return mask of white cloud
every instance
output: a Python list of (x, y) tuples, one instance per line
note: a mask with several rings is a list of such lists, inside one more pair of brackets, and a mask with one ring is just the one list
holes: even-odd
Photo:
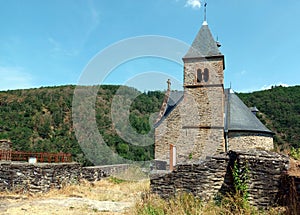
[(289, 87), (289, 85), (287, 84), (285, 84), (281, 82), (279, 82), (279, 83), (267, 85), (265, 85), (259, 90), (266, 90), (270, 89), (275, 86)]
[(26, 73), (22, 67), (0, 67), (0, 90), (6, 90), (11, 89), (9, 90), (15, 89), (19, 89), (32, 88), (33, 86), (32, 82), (33, 78), (29, 73)]
[(90, 2), (89, 7), (90, 12), (91, 16), (91, 27), (90, 25), (91, 30), (93, 30), (99, 25), (100, 21), (100, 15), (96, 8), (97, 7), (95, 7), (93, 2)]
[(86, 24), (86, 29), (82, 32), (85, 32), (84, 37), (81, 43), (81, 47), (85, 45), (85, 44), (89, 39), (91, 35), (98, 27), (100, 23), (100, 14), (99, 10), (95, 5), (95, 1), (88, 1), (87, 3), (88, 8), (88, 12), (86, 16), (88, 17), (88, 21)]
[(200, 0), (187, 0), (185, 6), (186, 7), (191, 7), (196, 9), (201, 7), (201, 3)]
[(261, 87), (257, 87), (256, 89), (256, 87), (245, 89), (240, 90), (237, 92), (247, 93), (256, 92), (254, 91), (259, 91), (268, 90), (275, 86), (289, 87), (290, 85), (282, 83), (283, 82), (279, 82), (274, 84), (265, 85)]

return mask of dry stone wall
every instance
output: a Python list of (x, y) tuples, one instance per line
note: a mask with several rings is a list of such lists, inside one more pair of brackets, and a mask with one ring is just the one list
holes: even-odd
[(231, 159), (235, 160), (239, 168), (239, 169), (248, 168), (249, 172), (249, 180), (248, 184), (249, 188), (249, 201), (252, 205), (260, 207), (265, 208), (279, 204), (278, 199), (281, 192), (281, 181), (284, 174), (288, 171), (289, 163), (289, 157), (272, 152), (253, 150), (251, 151), (231, 151), (230, 155)]
[(84, 179), (91, 182), (98, 181), (102, 179), (103, 178), (108, 177), (115, 174), (126, 171), (128, 169), (130, 165), (128, 164), (120, 164), (118, 165), (113, 165), (99, 166), (83, 167), (80, 172), (80, 178)]
[(89, 167), (82, 167), (77, 163), (39, 163), (33, 164), (17, 162), (0, 162), (0, 191), (14, 191), (35, 193), (40, 192), (46, 192), (53, 188), (59, 189), (66, 185), (74, 183), (79, 183), (83, 179), (92, 182), (100, 180), (113, 174), (121, 172), (126, 170), (129, 166), (128, 164), (120, 165), (103, 166)]
[(167, 198), (178, 193), (186, 192), (190, 192), (195, 195), (199, 196), (204, 200), (208, 200), (214, 196), (222, 187), (227, 170), (229, 161), (229, 159), (224, 153), (224, 156), (210, 158), (200, 163), (190, 164), (181, 164), (176, 166), (173, 172), (168, 173), (164, 172), (156, 173), (151, 176), (151, 191), (158, 194), (163, 198)]
[(76, 163), (64, 164), (40, 164), (18, 163), (5, 162), (0, 164), (0, 191), (9, 190), (14, 190), (24, 192), (43, 192), (47, 191), (51, 188), (60, 188), (65, 185), (79, 180), (79, 173), (80, 165)]
[(251, 205), (263, 208), (280, 204), (279, 200), (282, 193), (282, 177), (288, 171), (289, 160), (287, 156), (281, 155), (276, 153), (258, 150), (253, 150), (251, 151), (231, 151), (230, 153), (221, 155), (216, 157), (212, 157), (200, 162), (191, 164), (181, 164), (176, 166), (173, 172), (163, 172), (153, 174), (151, 178), (151, 188), (152, 192), (156, 193), (165, 198), (169, 197), (183, 191), (192, 193), (197, 196), (199, 196), (205, 201), (211, 199), (219, 194), (233, 194), (235, 190), (232, 174), (233, 165), (235, 162), (240, 170), (247, 168), (249, 169), (249, 178), (248, 182), (249, 190), (249, 201)]

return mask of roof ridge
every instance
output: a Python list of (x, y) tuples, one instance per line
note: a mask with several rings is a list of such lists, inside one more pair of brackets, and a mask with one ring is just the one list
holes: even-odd
[(165, 94), (165, 96), (160, 110), (157, 118), (155, 122), (155, 124), (159, 122), (162, 118), (167, 108), (168, 101), (170, 96), (170, 89), (168, 88)]

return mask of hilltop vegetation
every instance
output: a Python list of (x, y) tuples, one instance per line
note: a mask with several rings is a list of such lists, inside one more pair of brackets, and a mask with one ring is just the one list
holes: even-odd
[[(86, 165), (91, 165), (90, 161), (86, 159), (75, 135), (72, 117), (72, 105), (75, 86), (61, 86), (59, 87), (47, 87), (36, 89), (4, 91), (0, 93), (0, 139), (10, 139), (13, 143), (14, 150), (22, 151), (41, 152), (60, 152), (71, 153), (75, 161), (78, 161)], [(108, 86), (97, 86), (97, 97), (95, 103), (95, 116), (98, 129), (104, 140), (111, 149), (122, 157), (127, 159), (139, 161), (151, 160), (154, 156), (153, 133), (153, 128), (150, 127), (149, 118), (153, 119), (160, 108), (164, 95), (163, 93), (158, 91), (141, 93), (133, 88), (125, 87), (124, 93), (138, 96), (131, 101), (128, 97), (123, 101), (115, 101), (113, 99), (122, 97), (122, 93), (117, 96), (115, 96), (120, 86), (106, 85)], [(241, 99), (249, 106), (256, 106), (260, 111), (259, 117), (276, 135), (274, 139), (276, 144), (281, 145), (288, 145), (296, 148), (300, 148), (300, 86), (293, 87), (273, 87), (272, 89), (258, 92), (238, 94)], [(127, 137), (135, 144), (130, 144), (118, 135), (116, 131), (116, 127), (124, 133), (126, 133), (126, 120), (122, 119), (125, 111), (121, 117), (117, 116), (113, 124), (112, 121), (111, 110), (113, 101), (117, 104), (114, 106), (121, 110), (124, 103), (129, 104), (129, 121), (135, 132), (146, 137), (141, 142), (132, 136)], [(100, 163), (114, 163), (119, 162), (112, 157), (108, 156)], [(102, 159), (100, 156), (94, 159)], [(88, 89), (93, 87), (85, 87)]]
[[(72, 120), (72, 102), (75, 86), (61, 86), (59, 87), (49, 87), (36, 89), (22, 90), (16, 90), (0, 92), (0, 139), (8, 139), (12, 141), (14, 150), (36, 152), (60, 152), (71, 153), (74, 160), (87, 165), (91, 164), (85, 157), (75, 135)], [(107, 145), (114, 151), (126, 159), (142, 161), (153, 159), (153, 144), (149, 143), (146, 147), (129, 144), (117, 135), (112, 122), (111, 113), (111, 106), (113, 98), (119, 87), (107, 85), (99, 87), (95, 104), (95, 112), (98, 129)], [(127, 93), (131, 93), (135, 95), (140, 94), (132, 103), (129, 116), (130, 122), (137, 133), (143, 134), (150, 133), (153, 137), (153, 132), (150, 132), (149, 116), (152, 113), (158, 112), (164, 95), (160, 92), (156, 92), (140, 93), (136, 90), (132, 88), (127, 88)], [(105, 161), (106, 164), (117, 162), (112, 158)], [(154, 141), (151, 137), (149, 141)]]
[(259, 117), (264, 124), (275, 133), (274, 141), (276, 145), (283, 146), (281, 145), (291, 146), (295, 148), (300, 148), (300, 86), (289, 87), (275, 86), (268, 90), (253, 92), (254, 93), (239, 94), (239, 97), (244, 101), (247, 106), (251, 107), (256, 106), (260, 112)]

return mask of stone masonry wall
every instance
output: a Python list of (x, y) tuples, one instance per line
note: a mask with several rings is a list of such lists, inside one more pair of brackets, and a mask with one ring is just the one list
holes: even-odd
[(173, 172), (167, 173), (153, 174), (150, 181), (151, 187), (151, 191), (158, 194), (163, 198), (167, 198), (178, 193), (185, 192), (189, 192), (201, 197), (204, 200), (208, 200), (214, 196), (222, 187), (227, 170), (229, 160), (227, 156), (220, 156), (207, 159), (201, 163), (195, 164), (182, 164), (176, 166)]
[(62, 164), (40, 164), (18, 163), (4, 162), (0, 164), (0, 191), (9, 190), (15, 190), (25, 192), (43, 192), (47, 191), (51, 188), (61, 188), (63, 185), (74, 182), (79, 180), (79, 173), (80, 165), (76, 163)]
[(201, 69), (203, 72), (206, 67), (209, 71), (209, 78), (208, 82), (203, 82), (199, 84), (223, 84), (224, 77), (223, 70), (223, 59), (224, 58), (220, 57), (219, 58), (195, 59), (184, 59), (184, 85), (197, 85), (200, 83), (197, 83), (197, 78), (196, 74), (198, 69)]
[(91, 182), (98, 181), (102, 179), (103, 178), (111, 176), (118, 173), (126, 171), (130, 166), (129, 164), (121, 164), (117, 165), (113, 165), (99, 166), (83, 167), (80, 172), (80, 178), (84, 179)]
[(11, 191), (28, 192), (32, 193), (49, 191), (49, 189), (54, 188), (58, 189), (68, 184), (78, 183), (83, 179), (92, 182), (100, 180), (105, 177), (107, 177), (115, 173), (118, 173), (126, 170), (130, 165), (125, 164), (106, 166), (86, 167), (82, 167), (77, 163), (39, 163), (33, 164), (17, 162), (0, 162), (0, 191)]
[(256, 133), (242, 132), (230, 132), (229, 135), (228, 146), (229, 150), (242, 150), (253, 149), (258, 148), (267, 150), (271, 150), (274, 148), (273, 141), (273, 136), (269, 134)]
[(215, 127), (224, 127), (224, 92), (223, 87), (219, 86), (220, 87), (210, 87), (188, 88), (185, 91), (185, 101), (187, 104), (186, 108), (187, 112), (184, 112), (184, 119), (189, 119), (188, 117), (189, 115), (198, 117), (191, 121), (185, 120), (184, 123), (187, 126)]
[(222, 156), (209, 158), (204, 161), (198, 163), (182, 165), (177, 165), (174, 171), (166, 174), (153, 174), (151, 181), (151, 188), (152, 192), (156, 193), (165, 198), (169, 197), (179, 192), (185, 191), (201, 197), (202, 199), (206, 201), (212, 198), (219, 193), (223, 194), (228, 193), (234, 193), (234, 187), (232, 173), (233, 166), (236, 161), (240, 171), (246, 167), (250, 170), (248, 183), (249, 187), (249, 200), (252, 205), (263, 208), (266, 208), (277, 204), (280, 197), (281, 189), (281, 179), (283, 174), (287, 171), (289, 162), (288, 157), (272, 152), (254, 150), (250, 152), (242, 151), (232, 151), (226, 156)]
[[(224, 96), (223, 81), (224, 77), (223, 70), (223, 57), (212, 58), (184, 59), (184, 98), (166, 118), (155, 130), (155, 159), (160, 160), (169, 161), (169, 152), (170, 144), (176, 145), (177, 151), (177, 162), (185, 162), (191, 158), (198, 160), (204, 158), (208, 155), (213, 155), (219, 152), (225, 151), (224, 126)], [(201, 83), (197, 82), (197, 69), (203, 70), (208, 69), (209, 73), (208, 80), (202, 80)]]
[(288, 171), (289, 165), (289, 160), (288, 156), (277, 154), (277, 153), (258, 150), (253, 150), (249, 151), (231, 151), (230, 155), (231, 159), (235, 159), (239, 168), (241, 169), (245, 167), (249, 169), (249, 201), (252, 205), (264, 208), (278, 204), (279, 195), (281, 192), (281, 181), (284, 174)]
[(182, 122), (181, 121), (180, 108), (175, 108), (170, 114), (155, 130), (155, 159), (164, 160), (168, 160), (169, 158), (169, 145), (172, 144), (176, 145), (181, 135)]
[(163, 160), (169, 162), (169, 156), (170, 144), (176, 145), (177, 152), (176, 156), (177, 158), (177, 162), (180, 163), (189, 161), (192, 156), (192, 160), (199, 160), (200, 158), (204, 158), (208, 155), (212, 155), (218, 152), (225, 152), (224, 141), (224, 129), (208, 129), (196, 127), (185, 127), (182, 123), (180, 115), (178, 110), (174, 110), (155, 130), (155, 160)]
[[(190, 155), (195, 159), (205, 158), (208, 155), (213, 155), (219, 152), (225, 152), (225, 147), (223, 117), (223, 93), (222, 88), (219, 87), (212, 91), (207, 92), (203, 89), (196, 90), (196, 92), (200, 92), (201, 95), (196, 94), (192, 96), (188, 93), (185, 93), (184, 99), (178, 105), (155, 130), (155, 159), (169, 161), (169, 149), (171, 143), (177, 147), (177, 162), (184, 162), (188, 160)], [(201, 102), (194, 98), (196, 97), (201, 97)], [(206, 95), (207, 94), (213, 99), (209, 99)]]

